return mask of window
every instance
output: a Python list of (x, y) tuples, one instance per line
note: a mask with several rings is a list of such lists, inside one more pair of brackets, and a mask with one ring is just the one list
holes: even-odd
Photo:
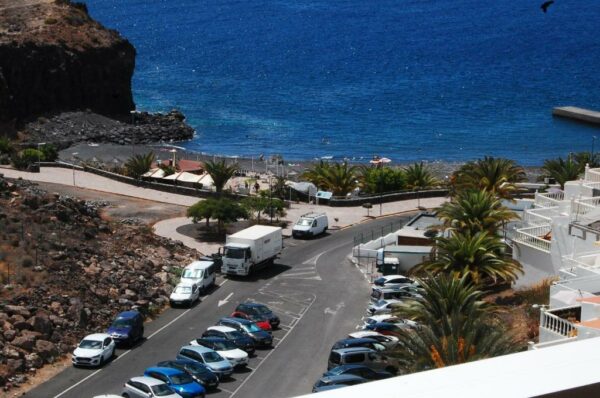
[(102, 348), (102, 343), (101, 341), (93, 340), (82, 340), (79, 346), (80, 348), (89, 349), (98, 349)]
[(241, 248), (237, 248), (225, 247), (224, 254), (225, 258), (238, 259), (243, 259), (245, 254), (245, 250)]
[(173, 394), (173, 391), (165, 384), (160, 384), (158, 385), (152, 386), (152, 392), (153, 392), (155, 396), (159, 397), (164, 396), (168, 396)]
[(341, 362), (341, 356), (340, 354), (335, 352), (331, 352), (329, 359), (329, 361), (335, 364), (340, 364)]
[(150, 393), (150, 387), (147, 386), (147, 385), (140, 383), (135, 383), (140, 390), (146, 393)]
[(108, 347), (111, 344), (112, 340), (111, 338), (106, 338), (104, 341), (104, 347)]
[(345, 362), (348, 363), (360, 363), (365, 361), (365, 359), (364, 354), (360, 353), (355, 353), (357, 354), (347, 354)]
[(371, 370), (371, 369), (365, 368), (360, 369), (359, 375), (361, 376), (361, 377), (369, 379), (370, 378), (374, 378), (374, 371)]

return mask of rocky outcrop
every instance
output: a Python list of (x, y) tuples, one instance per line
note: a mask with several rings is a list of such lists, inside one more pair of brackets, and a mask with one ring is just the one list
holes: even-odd
[(135, 63), (135, 48), (115, 31), (104, 28), (90, 17), (85, 6), (62, 0), (53, 1), (47, 0), (0, 0), (0, 125), (13, 125), (45, 113), (89, 109), (102, 114), (128, 118), (130, 110), (135, 108), (132, 97), (131, 80)]
[(20, 180), (9, 181), (0, 177), (0, 298), (0, 388), (8, 389), (25, 381), (35, 370), (72, 352), (75, 344), (86, 334), (104, 331), (118, 312), (136, 307), (150, 316), (167, 304), (173, 285), (181, 268), (199, 256), (196, 251), (185, 247), (180, 243), (156, 237), (148, 227), (113, 223), (103, 220), (98, 211), (108, 202), (91, 202), (44, 192), (34, 184)]

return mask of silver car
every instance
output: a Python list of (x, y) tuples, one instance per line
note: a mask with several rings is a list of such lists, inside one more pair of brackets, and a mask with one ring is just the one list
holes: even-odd
[(195, 361), (205, 365), (222, 380), (222, 379), (230, 376), (233, 372), (233, 367), (229, 361), (213, 350), (202, 346), (195, 346), (189, 345), (181, 348), (176, 358), (177, 359), (185, 359)]
[(129, 398), (151, 398), (155, 397), (168, 398), (181, 398), (181, 395), (174, 392), (167, 386), (167, 384), (161, 381), (150, 377), (143, 376), (141, 377), (134, 377), (126, 382), (122, 393), (122, 397)]

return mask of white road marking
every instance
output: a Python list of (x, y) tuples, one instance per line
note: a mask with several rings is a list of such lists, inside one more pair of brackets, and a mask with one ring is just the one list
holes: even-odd
[(218, 307), (219, 307), (227, 303), (228, 303), (228, 301), (234, 293), (235, 292), (231, 292), (224, 300), (219, 300), (218, 303)]
[(229, 279), (225, 279), (224, 281), (223, 279), (223, 283), (222, 281), (218, 286), (220, 287), (224, 285), (228, 280)]
[(257, 355), (256, 355), (252, 358), (260, 359), (258, 360), (263, 360), (264, 358), (265, 357), (261, 357)]
[(255, 369), (248, 366), (246, 366), (246, 369), (248, 369), (252, 371), (256, 370)]
[(54, 398), (57, 398), (63, 395), (74, 388), (83, 383), (97, 374), (102, 371), (102, 369), (98, 369), (89, 375), (78, 382), (74, 384), (60, 393), (54, 396)]
[(174, 323), (182, 317), (193, 309), (194, 308), (189, 308), (191, 309), (188, 309), (171, 321), (156, 331), (148, 337), (147, 336), (147, 340), (149, 340), (157, 334), (166, 328)]
[[(251, 379), (256, 373), (256, 370), (258, 370), (262, 364), (266, 362), (266, 361), (269, 357), (276, 349), (279, 345), (281, 345), (290, 333), (292, 329), (291, 329), (287, 331), (287, 332), (281, 339), (279, 343), (275, 346), (274, 346), (272, 350), (268, 352), (264, 359), (259, 363), (251, 374), (235, 389), (231, 396), (232, 397), (245, 385), (247, 381)], [(316, 301), (316, 295), (313, 300), (308, 307), (309, 310)]]
[(112, 362), (116, 362), (126, 355), (130, 352), (131, 352), (131, 349), (128, 350), (121, 354), (112, 361)]
[(219, 387), (219, 391), (220, 390), (224, 392), (229, 394), (233, 394), (233, 392), (223, 388), (219, 385), (218, 389)]

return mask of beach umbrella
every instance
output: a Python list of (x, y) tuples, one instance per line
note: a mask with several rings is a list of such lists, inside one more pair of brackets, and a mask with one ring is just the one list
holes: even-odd
[(379, 162), (382, 163), (388, 163), (392, 162), (392, 160), (388, 158), (384, 157), (383, 157), (379, 159)]

